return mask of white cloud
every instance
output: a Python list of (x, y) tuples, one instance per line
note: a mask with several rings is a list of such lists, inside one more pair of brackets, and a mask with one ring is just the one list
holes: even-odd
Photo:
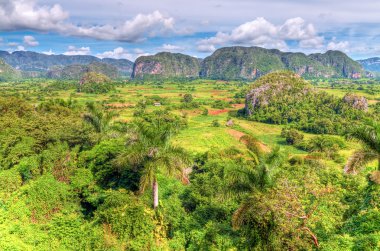
[(74, 46), (69, 46), (67, 51), (64, 53), (62, 54), (71, 56), (74, 55), (90, 55), (91, 52), (90, 47), (82, 47), (78, 48)]
[(327, 48), (329, 50), (337, 50), (345, 52), (349, 52), (350, 46), (349, 42), (347, 41), (343, 41), (337, 42), (335, 36), (332, 41), (328, 43)]
[(286, 41), (290, 40), (298, 42), (301, 46), (309, 48), (312, 47), (319, 48), (323, 46), (324, 38), (318, 35), (313, 25), (305, 22), (302, 18), (298, 17), (286, 20), (283, 25), (275, 25), (269, 22), (264, 17), (259, 17), (252, 21), (243, 24), (237, 27), (228, 33), (222, 32), (218, 32), (215, 37), (199, 40), (197, 49), (201, 52), (210, 52), (214, 50), (216, 46), (223, 46), (233, 44), (255, 46), (259, 46), (269, 48), (275, 48), (283, 50), (289, 49), (288, 48)]
[(216, 50), (215, 46), (211, 44), (205, 44), (202, 42), (203, 43), (199, 43), (197, 46), (197, 51), (206, 53), (210, 53)]
[(123, 59), (127, 59), (133, 61), (137, 58), (141, 56), (143, 56), (152, 55), (138, 48), (136, 48), (131, 52), (121, 47), (118, 47), (110, 51), (104, 51), (106, 52), (96, 54), (97, 57), (102, 58), (108, 58)]
[(67, 35), (95, 38), (102, 40), (116, 40), (130, 42), (135, 42), (143, 40), (148, 37), (160, 35), (174, 30), (174, 19), (171, 17), (166, 17), (160, 11), (155, 11), (149, 14), (139, 14), (132, 19), (126, 21), (119, 25), (114, 26), (109, 24), (92, 26), (79, 26), (68, 21), (69, 13), (63, 10), (61, 6), (57, 4), (52, 6), (38, 6), (34, 0), (0, 0), (0, 30), (6, 30), (4, 31), (25, 29), (39, 31), (52, 31)]
[(133, 57), (133, 55), (123, 48), (122, 47), (118, 47), (111, 51), (106, 51), (102, 53), (96, 55), (97, 57), (102, 58), (108, 58), (123, 59), (127, 59), (131, 60)]
[(299, 42), (299, 46), (302, 48), (315, 49), (319, 49), (323, 47), (324, 47), (324, 43), (325, 41), (324, 37), (318, 36), (313, 38), (302, 40)]
[(184, 50), (184, 48), (183, 47), (171, 44), (163, 44), (162, 46), (158, 48), (158, 49), (162, 51), (173, 52), (179, 52)]
[(54, 55), (55, 53), (51, 50), (53, 49), (49, 49), (49, 51), (43, 51), (42, 53), (46, 55)]
[(10, 42), (6, 45), (13, 47), (15, 47), (19, 45), (19, 43), (15, 42)]
[(15, 50), (20, 51), (25, 51), (25, 47), (20, 45), (16, 47), (18, 48)]
[(23, 43), (27, 46), (29, 46), (34, 47), (39, 45), (39, 42), (32, 36), (24, 36)]
[(61, 22), (68, 18), (68, 13), (62, 10), (61, 6), (56, 4), (51, 7), (45, 6), (36, 6), (35, 0), (2, 0), (0, 3), (0, 30), (30, 29), (42, 31), (46, 31), (54, 28), (61, 24)]

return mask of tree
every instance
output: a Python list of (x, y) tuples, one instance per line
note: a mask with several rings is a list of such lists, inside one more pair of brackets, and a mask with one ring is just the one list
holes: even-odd
[(278, 147), (269, 153), (259, 155), (255, 166), (242, 166), (227, 174), (229, 178), (228, 193), (243, 199), (238, 208), (234, 213), (232, 217), (232, 227), (236, 230), (240, 230), (242, 235), (246, 238), (245, 244), (249, 250), (256, 250), (255, 248), (260, 247), (260, 250), (309, 250), (312, 242), (317, 248), (319, 244), (316, 236), (307, 225), (309, 220), (317, 207), (315, 205), (309, 210), (305, 210), (300, 197), (300, 192), (298, 186), (291, 185), (287, 179), (281, 180), (280, 184), (275, 186), (274, 177), (278, 169), (284, 162), (284, 156)]
[(281, 132), (281, 136), (285, 138), (286, 139), (286, 143), (290, 145), (295, 145), (299, 143), (303, 140), (304, 136), (301, 132), (300, 134), (296, 129), (289, 128), (291, 129), (283, 128)]
[(193, 100), (193, 96), (190, 94), (185, 94), (183, 97), (183, 102), (186, 103), (191, 103)]
[(279, 147), (267, 154), (263, 154), (257, 155), (255, 152), (250, 154), (254, 157), (253, 165), (242, 166), (238, 168), (231, 170), (228, 174), (228, 184), (227, 188), (229, 194), (241, 197), (245, 194), (249, 194), (258, 191), (262, 191), (269, 187), (273, 184), (273, 176), (277, 168), (281, 166), (284, 160), (284, 156)]
[(112, 121), (117, 115), (118, 114), (113, 111), (106, 111), (99, 106), (92, 102), (86, 104), (88, 112), (83, 117), (86, 122), (92, 126), (95, 131), (99, 134), (101, 139), (107, 132), (109, 132), (112, 127)]
[(183, 148), (170, 144), (171, 137), (178, 132), (182, 124), (179, 118), (172, 115), (164, 111), (158, 111), (146, 115), (135, 121), (129, 133), (126, 151), (119, 155), (116, 161), (117, 166), (128, 166), (140, 173), (140, 193), (144, 192), (148, 186), (152, 187), (153, 208), (157, 209), (159, 200), (158, 195), (158, 186), (157, 175), (161, 170), (165, 170), (168, 175), (173, 176), (179, 179), (187, 179), (186, 174), (186, 168), (190, 165), (190, 161), (186, 153)]
[(351, 156), (345, 166), (344, 171), (347, 173), (356, 173), (358, 169), (364, 166), (371, 161), (378, 160), (378, 166), (377, 168), (380, 172), (380, 124), (374, 121), (367, 121), (364, 125), (355, 127), (347, 134), (347, 138), (353, 140), (359, 141), (362, 145), (362, 149), (355, 151)]

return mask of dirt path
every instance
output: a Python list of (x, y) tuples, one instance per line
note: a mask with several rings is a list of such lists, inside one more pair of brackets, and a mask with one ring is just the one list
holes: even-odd
[[(241, 137), (247, 134), (244, 133), (233, 129), (228, 129), (228, 131), (227, 132), (236, 139), (240, 141)], [(260, 141), (259, 144), (259, 145), (262, 150), (263, 151), (267, 153), (271, 151), (271, 149), (265, 144)], [(242, 141), (245, 145), (246, 143), (247, 142)]]

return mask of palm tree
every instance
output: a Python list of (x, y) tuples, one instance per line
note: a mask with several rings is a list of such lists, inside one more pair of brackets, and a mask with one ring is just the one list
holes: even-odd
[[(270, 219), (267, 224), (260, 224), (263, 222), (256, 222), (252, 216), (263, 213), (255, 211), (259, 208), (258, 204), (264, 199), (265, 202), (265, 191), (272, 187), (276, 171), (283, 163), (285, 157), (280, 148), (274, 148), (271, 152), (266, 154), (262, 153), (258, 155), (252, 152), (251, 155), (255, 156), (252, 166), (243, 166), (228, 173), (228, 183), (227, 187), (228, 191), (228, 195), (230, 195), (242, 198), (242, 201), (232, 217), (232, 225), (235, 230), (243, 228), (244, 234), (247, 238), (249, 245), (254, 246), (258, 245), (259, 240), (269, 240), (269, 236), (273, 226)], [(252, 228), (246, 228), (247, 225), (256, 226)], [(249, 147), (253, 149), (258, 149), (255, 147)], [(266, 235), (264, 236), (258, 237), (261, 235)], [(263, 244), (268, 244), (267, 242)]]
[(169, 175), (186, 181), (186, 169), (190, 164), (190, 160), (183, 148), (171, 145), (170, 140), (173, 135), (178, 132), (180, 125), (178, 120), (167, 113), (160, 112), (148, 115), (135, 122), (129, 133), (126, 151), (117, 158), (116, 163), (119, 166), (130, 166), (140, 173), (140, 183), (139, 192), (143, 193), (150, 185), (152, 188), (153, 208), (156, 209), (159, 203), (157, 174), (163, 169)]
[(113, 111), (106, 111), (99, 106), (92, 102), (86, 104), (87, 109), (88, 113), (84, 114), (83, 119), (84, 117), (84, 121), (91, 125), (96, 132), (102, 137), (111, 129), (112, 125), (112, 121), (117, 115), (117, 113)]
[(253, 165), (248, 165), (239, 167), (239, 169), (234, 169), (227, 173), (227, 190), (228, 195), (236, 196), (241, 197), (245, 194), (250, 194), (256, 191), (262, 191), (269, 187), (273, 184), (273, 176), (275, 173), (277, 168), (282, 165), (284, 159), (284, 155), (279, 148), (274, 148), (270, 153), (266, 154), (261, 154), (257, 156), (257, 154), (251, 152), (251, 156), (253, 157)]
[(347, 134), (347, 138), (352, 140), (356, 140), (362, 143), (362, 149), (358, 150), (353, 153), (344, 167), (344, 171), (347, 173), (357, 173), (357, 170), (364, 166), (371, 161), (378, 160), (378, 171), (380, 171), (380, 124), (374, 121), (367, 121), (364, 125), (355, 127)]

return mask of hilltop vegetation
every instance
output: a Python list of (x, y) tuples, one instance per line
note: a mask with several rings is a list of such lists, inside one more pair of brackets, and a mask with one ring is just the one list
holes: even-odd
[(82, 77), (79, 83), (78, 90), (79, 92), (90, 93), (94, 93), (98, 94), (103, 93), (107, 93), (113, 89), (114, 89), (114, 87), (110, 78), (103, 74), (95, 72), (86, 72)]
[(47, 72), (47, 78), (57, 79), (72, 80), (77, 80), (81, 79), (84, 74), (88, 72), (96, 72), (104, 75), (112, 79), (116, 79), (120, 76), (117, 68), (111, 65), (97, 62), (94, 62), (88, 65), (71, 65), (63, 67), (57, 67), (59, 66), (54, 67)]
[(229, 47), (216, 50), (212, 55), (203, 60), (200, 76), (205, 78), (220, 79), (254, 79), (274, 71), (287, 69), (291, 70), (304, 77), (315, 77), (332, 78), (330, 77), (357, 78), (364, 77), (365, 73), (360, 64), (351, 59), (343, 53), (338, 51), (329, 51), (324, 54), (316, 54), (306, 55), (302, 53), (284, 53), (278, 50), (270, 50), (258, 47)]
[(0, 57), (8, 64), (14, 68), (20, 70), (25, 78), (37, 77), (59, 79), (80, 79), (84, 72), (92, 71), (104, 74), (113, 79), (126, 78), (151, 80), (186, 79), (193, 79), (197, 78), (225, 80), (253, 80), (268, 73), (280, 70), (290, 70), (305, 78), (313, 79), (320, 78), (343, 78), (358, 79), (368, 77), (373, 77), (373, 73), (366, 72), (362, 66), (342, 52), (338, 51), (328, 51), (323, 54), (316, 54), (306, 55), (302, 53), (282, 52), (278, 50), (255, 47), (243, 47), (237, 46), (218, 49), (214, 53), (203, 60), (180, 53), (161, 52), (154, 55), (138, 57), (134, 63), (125, 59), (98, 58), (93, 56), (82, 56), (48, 55), (34, 52), (18, 51), (11, 53), (0, 51)]
[(17, 79), (21, 78), (21, 72), (18, 71), (13, 68), (9, 65), (4, 62), (4, 61), (0, 59), (0, 81), (14, 80)]
[(198, 59), (193, 57), (188, 56), (183, 54), (177, 53), (162, 52), (157, 54), (153, 56), (143, 56), (136, 59), (133, 70), (132, 77), (137, 79), (148, 78), (180, 78), (197, 78), (199, 75), (200, 67)]
[(343, 134), (348, 127), (370, 116), (366, 112), (367, 100), (354, 96), (347, 96), (341, 99), (321, 91), (315, 90), (309, 83), (293, 73), (289, 72), (279, 72), (266, 75), (258, 80), (252, 85), (246, 98), (246, 104), (245, 111), (249, 118), (253, 120), (268, 123), (291, 125), (298, 129), (308, 132), (323, 134)]

